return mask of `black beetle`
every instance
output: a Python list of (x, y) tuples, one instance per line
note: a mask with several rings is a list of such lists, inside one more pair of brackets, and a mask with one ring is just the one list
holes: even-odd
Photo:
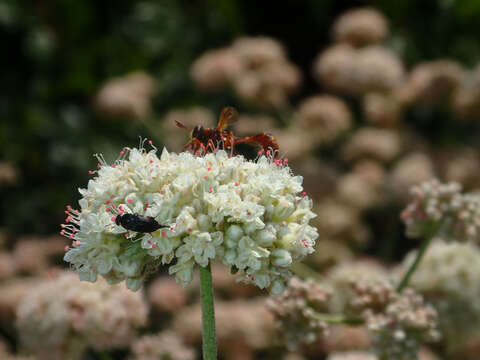
[(137, 214), (126, 213), (121, 215), (117, 215), (115, 219), (116, 224), (123, 227), (128, 230), (143, 233), (150, 233), (162, 228), (169, 226), (159, 224), (153, 217), (149, 216), (144, 216)]

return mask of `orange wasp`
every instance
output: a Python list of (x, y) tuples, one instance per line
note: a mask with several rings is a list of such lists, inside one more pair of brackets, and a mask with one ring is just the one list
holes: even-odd
[[(253, 136), (240, 137), (240, 138), (235, 137), (231, 131), (224, 129), (237, 118), (237, 111), (232, 107), (226, 107), (222, 109), (216, 128), (205, 128), (200, 125), (195, 126), (190, 135), (190, 141), (184, 146), (183, 151), (187, 150), (195, 154), (203, 154), (222, 149), (227, 149), (233, 152), (235, 145), (249, 143), (256, 143), (260, 145), (265, 153), (276, 156), (279, 147), (275, 138), (271, 134), (263, 133)], [(191, 131), (187, 127), (178, 121), (176, 121), (176, 126)]]

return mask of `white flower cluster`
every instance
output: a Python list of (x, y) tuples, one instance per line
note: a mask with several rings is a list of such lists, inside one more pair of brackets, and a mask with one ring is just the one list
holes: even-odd
[[(478, 334), (480, 326), (480, 251), (477, 245), (469, 243), (434, 241), (429, 247), (409, 284), (413, 288), (425, 297), (438, 311), (440, 327), (445, 340), (446, 347), (451, 351), (462, 346), (474, 334)], [(401, 266), (403, 274), (413, 261), (416, 255), (416, 251), (412, 251), (406, 258)]]
[(432, 180), (411, 188), (412, 201), (403, 212), (401, 216), (407, 227), (406, 232), (408, 236), (413, 237), (432, 236), (431, 231), (437, 231), (437, 234), (446, 240), (469, 241), (467, 240), (480, 241), (480, 196), (473, 194), (461, 194), (462, 189), (460, 184), (452, 182), (444, 185), (437, 180)]
[[(480, 296), (480, 251), (477, 246), (471, 243), (459, 243), (457, 242), (447, 243), (443, 241), (434, 241), (430, 246), (425, 254), (414, 275), (410, 280), (409, 286), (410, 286), (421, 293), (430, 300), (442, 298), (449, 298), (451, 302), (455, 299), (468, 299), (474, 303)], [(412, 251), (405, 259), (401, 267), (404, 273), (410, 266), (417, 255), (417, 251)]]
[[(109, 166), (100, 155), (95, 178), (89, 181), (87, 189), (81, 189), (80, 211), (67, 207), (67, 224), (63, 225), (62, 233), (74, 242), (63, 258), (79, 273), (81, 280), (95, 281), (99, 273), (112, 284), (126, 279), (127, 286), (133, 290), (139, 289), (144, 278), (159, 265), (177, 262), (168, 269), (184, 286), (191, 281), (195, 264), (207, 266), (210, 260), (218, 259), (234, 271), (241, 270), (238, 279), (256, 284), (259, 288), (270, 288), (275, 293), (282, 292), (285, 282), (291, 275), (289, 268), (292, 262), (312, 253), (318, 233), (316, 229), (307, 223), (316, 215), (311, 211), (312, 202), (302, 191), (302, 177), (293, 175), (285, 161), (274, 160), (271, 154), (262, 155), (255, 161), (248, 161), (241, 156), (230, 156), (223, 150), (198, 157), (189, 153), (171, 154), (164, 149), (159, 159), (155, 148), (148, 152), (142, 148), (121, 151), (121, 158)], [(157, 223), (167, 226), (150, 233), (136, 232), (116, 224), (117, 217), (132, 214), (154, 218)]]
[(128, 347), (138, 328), (145, 325), (148, 308), (140, 293), (134, 293), (119, 285), (111, 286), (104, 281), (100, 281), (95, 284), (80, 282), (73, 273), (64, 273), (57, 277), (54, 281), (50, 280), (33, 287), (29, 293), (23, 297), (17, 309), (17, 319), (16, 323), (22, 346), (35, 353), (38, 360), (80, 359), (88, 348), (99, 350)]

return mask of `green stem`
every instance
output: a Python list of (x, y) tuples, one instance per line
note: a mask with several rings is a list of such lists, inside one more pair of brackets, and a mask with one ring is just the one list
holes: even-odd
[(321, 321), (323, 321), (330, 324), (335, 324), (356, 325), (360, 325), (364, 324), (364, 320), (360, 318), (350, 318), (343, 314), (337, 314), (319, 313), (315, 313), (315, 318)]
[(410, 266), (408, 270), (400, 282), (397, 287), (397, 291), (400, 292), (407, 286), (410, 279), (414, 273), (421, 261), (426, 252), (427, 249), (435, 236), (437, 232), (436, 227), (427, 233), (427, 237), (424, 240), (418, 252), (414, 261)]
[(215, 329), (214, 301), (212, 280), (210, 264), (205, 267), (199, 266), (200, 270), (200, 286), (202, 310), (202, 324), (203, 328), (202, 337), (203, 360), (216, 360), (217, 358), (216, 338)]
[(291, 269), (294, 274), (303, 279), (306, 279), (310, 278), (314, 279), (321, 280), (321, 276), (314, 270), (307, 265), (303, 263), (299, 262), (295, 262), (291, 264)]

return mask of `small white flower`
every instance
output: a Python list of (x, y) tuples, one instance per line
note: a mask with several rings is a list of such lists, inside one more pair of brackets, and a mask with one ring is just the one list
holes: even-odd
[[(149, 152), (141, 149), (123, 149), (121, 157), (110, 166), (99, 156), (98, 170), (90, 172), (96, 175), (88, 184), (87, 189), (80, 189), (79, 211), (67, 206), (67, 218), (61, 233), (74, 241), (64, 257), (84, 280), (95, 281), (99, 273), (111, 283), (126, 280), (128, 288), (138, 289), (144, 277), (159, 265), (175, 262), (169, 269), (184, 286), (191, 281), (195, 264), (206, 267), (213, 258), (222, 261), (225, 265), (241, 270), (238, 275), (240, 280), (253, 283), (262, 288), (270, 287), (274, 292), (281, 292), (287, 279), (291, 276), (289, 269), (291, 263), (313, 252), (317, 231), (307, 223), (314, 217), (311, 200), (302, 195), (302, 177), (292, 175), (290, 168), (280, 161), (264, 156), (255, 161), (248, 161), (241, 156), (228, 157), (225, 150), (199, 157), (188, 153), (173, 154), (164, 150), (158, 159), (155, 148)], [(115, 224), (116, 217), (124, 214), (134, 214), (153, 217), (163, 227), (150, 233), (139, 233)]]

